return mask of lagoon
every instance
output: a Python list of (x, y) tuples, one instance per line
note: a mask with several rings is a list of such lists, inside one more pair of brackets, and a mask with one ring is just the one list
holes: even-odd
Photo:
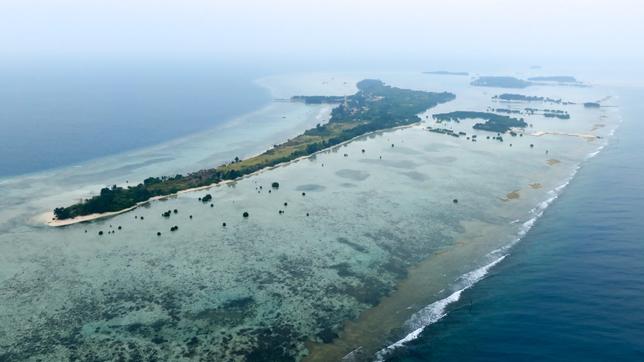
[[(42, 173), (4, 179), (0, 184), (3, 204), (0, 244), (1, 351), (11, 358), (111, 358), (136, 355), (184, 360), (200, 358), (243, 360), (259, 355), (285, 360), (295, 359), (326, 360), (341, 357), (361, 346), (360, 355), (368, 357), (410, 332), (405, 322), (426, 306), (451, 294), (461, 286), (462, 276), (496, 261), (525, 233), (588, 156), (605, 145), (619, 121), (618, 108), (587, 109), (580, 105), (565, 106), (572, 118), (565, 120), (528, 114), (525, 121), (534, 125), (521, 137), (510, 137), (504, 142), (486, 139), (486, 132), (472, 130), (473, 120), (450, 125), (455, 130), (478, 135), (478, 142), (429, 132), (433, 114), (463, 110), (484, 111), (493, 104), (494, 89), (470, 87), (467, 79), (413, 73), (362, 73), (287, 74), (262, 78), (258, 82), (270, 89), (273, 99), (299, 95), (341, 95), (354, 93), (356, 81), (373, 77), (402, 88), (455, 92), (457, 99), (420, 114), (424, 121), (414, 126), (374, 133), (292, 164), (247, 177), (228, 185), (169, 198), (109, 219), (53, 230), (32, 217), (47, 209), (98, 190), (103, 185), (137, 182), (150, 175), (169, 175), (255, 153), (328, 119), (331, 107), (277, 102), (208, 131), (156, 146)], [(612, 94), (609, 89), (536, 86), (525, 92), (580, 102)], [(197, 200), (207, 192), (213, 195), (213, 208)], [(591, 139), (566, 135), (590, 132), (603, 138)], [(160, 215), (175, 208), (179, 211), (168, 219)], [(280, 189), (267, 193), (272, 182), (280, 182)]]

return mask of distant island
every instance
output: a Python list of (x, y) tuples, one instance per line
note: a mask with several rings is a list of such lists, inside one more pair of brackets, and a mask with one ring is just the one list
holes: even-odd
[(514, 109), (498, 108), (494, 109), (494, 111), (499, 113), (516, 114), (524, 114), (531, 115), (540, 114), (547, 118), (571, 119), (568, 112), (563, 110), (547, 109), (525, 108), (523, 112), (520, 110)]
[(561, 104), (566, 105), (573, 104), (575, 103), (562, 101), (561, 99), (555, 99), (547, 97), (535, 96), (528, 96), (520, 94), (506, 93), (501, 94), (493, 96), (492, 99), (495, 100), (505, 101), (512, 102), (543, 102), (548, 103)]
[(526, 88), (534, 84), (528, 81), (508, 76), (483, 76), (478, 78), (471, 82), (472, 86), (486, 87), (513, 88)]
[(488, 112), (464, 111), (454, 111), (456, 112), (442, 113), (433, 115), (433, 118), (439, 122), (452, 121), (459, 122), (465, 119), (481, 119), (486, 121), (483, 123), (477, 123), (472, 127), (475, 129), (499, 133), (504, 133), (508, 131), (512, 128), (523, 128), (528, 125), (523, 118), (515, 118)]
[(601, 106), (599, 102), (585, 102), (584, 105), (585, 108), (599, 108)]
[(304, 133), (257, 156), (243, 160), (236, 158), (231, 162), (214, 168), (201, 170), (185, 175), (150, 177), (135, 186), (122, 187), (118, 186), (106, 187), (100, 190), (100, 194), (66, 207), (54, 208), (55, 219), (64, 220), (82, 216), (127, 210), (154, 197), (169, 195), (185, 190), (212, 185), (224, 181), (234, 180), (245, 175), (308, 155), (374, 131), (408, 125), (421, 121), (418, 114), (441, 103), (453, 100), (455, 95), (447, 92), (437, 93), (397, 88), (386, 85), (380, 80), (361, 80), (357, 85), (358, 93), (348, 96), (296, 96), (291, 100), (308, 104), (327, 103), (339, 104), (332, 112), (329, 122), (325, 125), (320, 124)]
[(540, 76), (536, 77), (532, 77), (527, 79), (530, 81), (538, 82), (542, 81), (549, 82), (572, 83), (578, 83), (578, 82), (575, 77), (571, 76)]
[(553, 86), (563, 86), (584, 87), (588, 87), (588, 85), (578, 81), (573, 76), (552, 76), (532, 77), (527, 80), (517, 78), (509, 76), (482, 76), (469, 83), (474, 86), (485, 87), (512, 88), (520, 89), (538, 85)]
[(437, 71), (429, 71), (423, 72), (423, 74), (442, 75), (462, 76), (469, 76), (469, 73), (467, 72), (456, 72), (441, 70)]

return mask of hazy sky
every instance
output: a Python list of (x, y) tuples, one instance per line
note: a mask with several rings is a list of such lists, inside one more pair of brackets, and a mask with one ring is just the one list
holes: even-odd
[(500, 57), (571, 60), (589, 58), (635, 62), (644, 61), (644, 2), (640, 0), (530, 0), (444, 0), (440, 1), (400, 0), (393, 1), (339, 0), (312, 1), (296, 0), (263, 1), (151, 0), (0, 0), (0, 57), (7, 59), (41, 58), (66, 56), (127, 58), (132, 57), (214, 57), (219, 59), (257, 61), (268, 59), (321, 60), (365, 59), (369, 57), (388, 59), (422, 57), (456, 58), (461, 57), (494, 58)]

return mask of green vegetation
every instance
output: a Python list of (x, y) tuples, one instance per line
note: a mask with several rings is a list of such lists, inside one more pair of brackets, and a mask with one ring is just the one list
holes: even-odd
[(485, 123), (477, 123), (472, 127), (475, 129), (500, 133), (504, 133), (512, 128), (517, 127), (522, 128), (527, 126), (527, 123), (522, 119), (513, 118), (508, 116), (495, 114), (496, 113), (468, 111), (456, 111), (454, 112), (437, 114), (433, 115), (434, 119), (440, 122), (447, 121), (452, 121), (459, 122), (464, 119), (481, 119), (485, 120)]
[(459, 138), (461, 136), (460, 135), (452, 130), (444, 128), (439, 128), (427, 127), (427, 130), (430, 132), (436, 133), (449, 135), (453, 137)]
[(530, 102), (540, 102), (560, 104), (568, 105), (573, 103), (569, 102), (565, 102), (560, 99), (556, 99), (544, 97), (536, 96), (529, 96), (518, 94), (505, 93), (492, 97), (493, 100), (509, 101)]
[(531, 82), (527, 81), (513, 77), (503, 76), (482, 76), (470, 83), (474, 86), (487, 87), (512, 88), (526, 88), (534, 84)]
[(446, 92), (438, 93), (401, 89), (389, 86), (378, 80), (363, 80), (357, 84), (358, 90), (356, 94), (345, 97), (309, 97), (303, 96), (293, 97), (292, 100), (307, 103), (340, 103), (332, 112), (329, 123), (308, 130), (302, 134), (259, 155), (245, 160), (237, 160), (214, 168), (202, 170), (186, 175), (177, 175), (173, 177), (149, 177), (136, 186), (120, 187), (115, 185), (101, 190), (100, 194), (68, 207), (60, 207), (53, 210), (57, 219), (65, 219), (85, 215), (123, 210), (156, 196), (170, 195), (182, 190), (209, 185), (226, 180), (233, 180), (256, 171), (311, 154), (367, 133), (388, 128), (412, 124), (422, 120), (416, 115), (436, 105), (454, 99), (454, 95)]
[(529, 115), (537, 114), (541, 114), (545, 117), (549, 118), (570, 119), (570, 114), (569, 116), (568, 112), (562, 110), (548, 109), (525, 108), (526, 115), (527, 114), (531, 114)]
[(565, 112), (560, 111), (558, 112), (553, 112), (555, 113), (549, 112), (545, 112), (544, 111), (543, 116), (549, 118), (570, 119), (570, 115), (569, 114)]
[(520, 110), (516, 110), (503, 108), (498, 108), (493, 110), (498, 113), (516, 114), (521, 114), (521, 112)]
[(578, 82), (575, 77), (569, 76), (540, 76), (538, 77), (534, 77), (528, 78), (529, 81), (533, 81), (537, 82), (541, 81), (550, 82), (571, 83), (578, 83)]

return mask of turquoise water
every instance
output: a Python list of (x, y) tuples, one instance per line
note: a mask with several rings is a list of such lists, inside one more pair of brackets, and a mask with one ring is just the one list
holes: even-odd
[(508, 256), (492, 269), (484, 280), (462, 293), (459, 301), (448, 306), (446, 316), (430, 326), (415, 340), (398, 350), (392, 361), (456, 360), (465, 361), (625, 361), (644, 360), (644, 175), (644, 155), (641, 150), (644, 107), (641, 101), (644, 97), (643, 90), (622, 89), (620, 103), (624, 121), (609, 146), (596, 157), (588, 161), (571, 183), (520, 243), (511, 249)]
[(192, 62), (187, 64), (127, 65), (110, 64), (90, 66), (79, 64), (22, 67), (0, 67), (0, 178), (64, 166), (130, 150), (154, 145), (211, 128), (237, 115), (258, 109), (271, 100), (268, 92), (254, 84), (255, 72), (231, 66), (209, 65)]
[[(257, 81), (277, 99), (297, 94), (346, 94), (355, 91), (355, 80), (374, 77), (399, 87), (456, 93), (457, 99), (419, 115), (425, 121), (411, 127), (374, 133), (293, 163), (206, 190), (188, 192), (148, 204), (132, 212), (84, 224), (55, 229), (44, 225), (42, 212), (96, 192), (102, 185), (126, 185), (152, 175), (170, 175), (219, 164), (237, 156), (248, 157), (328, 119), (331, 106), (274, 102), (261, 109), (199, 133), (154, 146), (52, 170), (0, 179), (0, 359), (101, 360), (148, 358), (175, 360), (251, 360), (258, 356), (266, 360), (299, 360), (310, 351), (321, 360), (337, 360), (359, 344), (368, 353), (376, 353), (388, 336), (399, 336), (404, 322), (420, 308), (446, 297), (468, 271), (468, 281), (480, 279), (489, 264), (500, 259), (499, 252), (529, 227), (587, 156), (601, 149), (620, 120), (618, 108), (586, 109), (580, 104), (565, 106), (572, 118), (564, 121), (531, 114), (526, 118), (533, 126), (504, 143), (485, 138), (486, 134), (472, 129), (473, 121), (445, 125), (480, 137), (478, 142), (427, 132), (433, 113), (460, 110), (483, 110), (496, 105), (491, 98), (498, 90), (469, 87), (468, 79), (424, 76), (416, 72), (356, 74), (296, 74), (267, 77)], [(611, 95), (609, 88), (536, 87), (525, 92), (579, 102)], [(207, 192), (214, 196), (212, 208), (196, 200)], [(160, 216), (168, 209), (178, 209), (169, 220)], [(266, 192), (272, 181), (279, 181), (281, 189)], [(419, 282), (418, 287), (406, 288), (409, 280)], [(347, 321), (357, 318), (349, 334)], [(177, 224), (179, 232), (168, 231)]]

